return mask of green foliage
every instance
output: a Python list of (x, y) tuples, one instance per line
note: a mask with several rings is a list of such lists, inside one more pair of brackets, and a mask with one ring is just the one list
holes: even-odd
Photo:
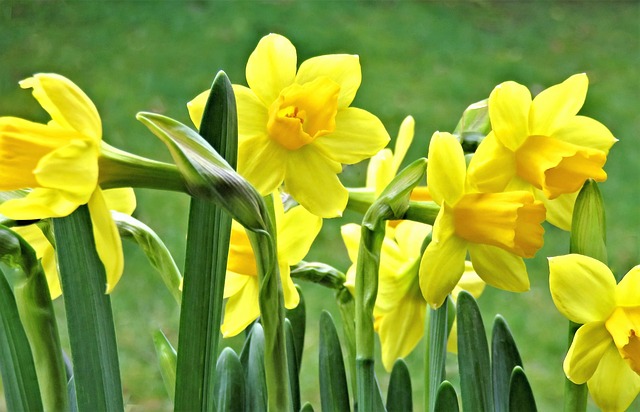
[(510, 383), (509, 398), (508, 396), (509, 411), (516, 412), (536, 412), (537, 410), (531, 387), (523, 370), (520, 366), (516, 366), (513, 370)]
[(245, 384), (244, 375), (241, 363), (237, 355), (232, 349), (227, 347), (223, 349), (218, 359), (216, 366), (216, 374), (214, 382), (214, 391), (216, 402), (216, 411), (221, 412), (241, 412), (246, 410), (244, 402), (245, 398)]
[(512, 378), (512, 371), (517, 367), (522, 367), (522, 361), (513, 337), (505, 320), (501, 315), (497, 315), (494, 321), (492, 334), (491, 353), (492, 364), (491, 367), (495, 411), (499, 412), (502, 411), (507, 412), (509, 408), (510, 387)]
[(348, 389), (341, 347), (337, 332), (331, 316), (328, 312), (323, 311), (320, 317), (320, 328), (319, 365), (320, 397), (323, 410), (332, 411), (350, 411)]
[(394, 412), (413, 411), (412, 391), (411, 379), (407, 365), (402, 359), (398, 359), (394, 364), (389, 381), (389, 384), (387, 392), (386, 409), (389, 412)]
[(444, 412), (458, 412), (459, 410), (458, 398), (455, 389), (451, 383), (447, 381), (443, 381), (438, 388), (436, 395), (436, 399), (434, 405), (434, 410)]

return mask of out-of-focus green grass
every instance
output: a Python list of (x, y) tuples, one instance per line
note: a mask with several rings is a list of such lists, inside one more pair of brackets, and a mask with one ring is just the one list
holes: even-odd
[[(506, 80), (516, 80), (537, 92), (578, 72), (587, 72), (592, 84), (582, 113), (604, 122), (620, 140), (613, 148), (606, 167), (610, 179), (600, 186), (606, 201), (610, 266), (622, 274), (640, 261), (639, 234), (640, 119), (638, 113), (640, 90), (640, 5), (636, 2), (538, 2), (525, 4), (481, 1), (444, 3), (387, 1), (353, 2), (330, 1), (226, 2), (187, 1), (183, 2), (115, 1), (101, 3), (49, 1), (25, 2), (0, 0), (0, 115), (13, 115), (41, 121), (47, 118), (27, 91), (20, 90), (16, 82), (36, 72), (56, 72), (71, 78), (94, 100), (102, 116), (105, 140), (116, 147), (160, 160), (170, 160), (167, 151), (133, 116), (143, 110), (159, 112), (189, 123), (185, 103), (208, 87), (218, 69), (224, 69), (234, 83), (245, 83), (244, 68), (248, 56), (262, 36), (272, 31), (285, 35), (297, 46), (299, 62), (315, 55), (337, 53), (360, 54), (364, 80), (353, 105), (377, 113), (393, 137), (406, 114), (416, 118), (416, 137), (407, 159), (426, 155), (429, 137), (436, 130), (452, 130), (466, 105), (487, 97), (494, 85)], [(173, 342), (177, 342), (178, 309), (139, 251), (132, 244), (125, 244), (126, 264), (125, 275), (112, 296), (116, 322), (125, 395), (130, 410), (170, 410), (155, 360), (150, 333), (161, 327)], [(562, 397), (562, 361), (566, 347), (566, 322), (553, 307), (548, 290), (546, 256), (568, 252), (568, 235), (548, 226), (545, 246), (529, 264), (532, 289), (527, 294), (514, 294), (488, 289), (479, 301), (488, 329), (495, 314), (502, 313), (511, 325), (541, 410), (557, 410)], [(137, 218), (156, 229), (182, 265), (188, 198), (180, 194), (138, 190)], [(309, 304), (307, 345), (302, 373), (303, 398), (318, 406), (316, 327), (321, 306), (338, 315), (330, 292), (314, 285), (302, 285)], [(339, 237), (339, 224), (358, 221), (360, 216), (348, 212), (342, 220), (327, 221), (310, 257), (346, 270), (349, 262)], [(414, 402), (422, 403), (421, 376), (422, 346), (407, 358), (414, 378)], [(365, 165), (347, 166), (342, 180), (352, 187), (363, 183)], [(382, 388), (387, 376), (381, 371)], [(55, 309), (63, 312), (60, 300)]]

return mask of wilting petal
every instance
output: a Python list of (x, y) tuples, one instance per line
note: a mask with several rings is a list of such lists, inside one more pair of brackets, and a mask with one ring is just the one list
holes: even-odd
[(336, 113), (336, 127), (333, 132), (318, 138), (313, 143), (324, 152), (327, 157), (344, 164), (352, 164), (373, 156), (389, 142), (390, 138), (384, 126), (376, 116), (364, 110), (356, 108), (345, 108)]
[(504, 190), (512, 179), (516, 176), (516, 161), (514, 152), (510, 150), (505, 146), (500, 143), (492, 131), (481, 142), (473, 156), (469, 165), (467, 177), (467, 185), (475, 190), (482, 192), (499, 192)]
[(261, 135), (243, 139), (239, 146), (238, 172), (244, 177), (264, 196), (273, 192), (280, 186), (284, 179), (286, 167), (287, 157), (286, 149), (274, 142), (265, 135)]
[(538, 135), (549, 136), (553, 134), (555, 130), (562, 126), (570, 119), (577, 114), (583, 105), (586, 97), (588, 86), (588, 79), (585, 73), (573, 75), (562, 83), (553, 86), (539, 93), (534, 99), (531, 108), (529, 122), (531, 135)]
[(280, 91), (294, 82), (296, 73), (297, 57), (295, 48), (291, 42), (285, 37), (275, 34), (269, 34), (261, 39), (256, 48), (250, 56), (246, 68), (246, 77), (249, 86), (263, 103), (268, 108), (278, 97)]
[(549, 258), (550, 275), (549, 279), (551, 295), (556, 306), (563, 315), (574, 322), (582, 324), (594, 321), (604, 321), (612, 313), (615, 304), (616, 284), (615, 279), (609, 268), (601, 262), (592, 258), (575, 254)]
[(20, 82), (22, 88), (33, 88), (33, 95), (42, 107), (48, 112), (55, 123), (64, 128), (75, 130), (97, 142), (101, 140), (102, 132), (100, 117), (94, 104), (80, 88), (68, 79), (60, 75), (49, 73), (39, 73)]
[(477, 274), (489, 285), (505, 290), (516, 292), (523, 292), (529, 290), (530, 285), (526, 267), (522, 258), (506, 251), (500, 248), (494, 246), (469, 243), (469, 252), (472, 264)]
[(285, 176), (285, 188), (301, 205), (315, 215), (325, 218), (340, 216), (348, 201), (348, 192), (342, 185), (336, 174), (341, 171), (341, 165), (319, 153), (311, 146), (306, 146), (294, 152), (290, 152), (287, 161)]
[(394, 174), (398, 171), (413, 140), (415, 131), (415, 119), (411, 116), (407, 116), (403, 121), (400, 126), (394, 149), (394, 156), (393, 160)]
[(349, 106), (354, 99), (361, 82), (361, 70), (358, 55), (337, 54), (313, 57), (307, 60), (302, 63), (299, 68), (295, 80), (296, 83), (303, 84), (324, 76), (328, 77), (332, 80), (340, 85), (340, 94), (338, 100), (338, 108), (345, 108)]
[(616, 304), (619, 306), (640, 306), (640, 265), (637, 265), (630, 270), (622, 279), (618, 284), (616, 288)]
[(606, 351), (612, 347), (615, 350), (611, 337), (604, 326), (604, 322), (590, 322), (580, 327), (574, 336), (573, 341), (567, 354), (563, 365), (566, 376), (573, 382), (577, 384), (582, 384), (591, 378)]
[(65, 192), (56, 189), (36, 188), (29, 193), (26, 197), (7, 200), (0, 205), (0, 214), (12, 219), (21, 220), (26, 220), (39, 219), (49, 217), (63, 217), (68, 215), (79, 206), (74, 197), (68, 198)]
[(135, 194), (132, 188), (119, 188), (115, 189), (107, 189), (102, 192), (109, 210), (113, 210), (131, 216), (136, 207), (136, 199)]
[(58, 274), (57, 266), (55, 258), (55, 251), (53, 247), (46, 237), (37, 225), (22, 226), (13, 228), (25, 241), (29, 243), (36, 253), (36, 257), (40, 259), (48, 285), (51, 299), (55, 299), (60, 296), (62, 292)]
[(531, 103), (531, 95), (528, 89), (524, 86), (512, 81), (508, 81), (497, 86), (490, 95), (488, 105), (492, 129), (499, 141), (511, 151), (515, 151), (524, 141), (529, 134), (528, 120)]
[(445, 201), (453, 205), (463, 194), (466, 175), (466, 165), (462, 148), (460, 144), (455, 137), (448, 133), (435, 132), (430, 140), (427, 170), (427, 185), (434, 201), (440, 205)]
[(608, 153), (613, 144), (618, 141), (612, 134), (606, 126), (599, 122), (591, 118), (582, 116), (576, 116), (569, 119), (560, 127), (555, 130), (552, 137), (574, 145), (586, 147)]
[(97, 253), (105, 268), (106, 278), (106, 293), (110, 293), (118, 282), (122, 274), (124, 266), (124, 259), (121, 240), (115, 223), (107, 206), (101, 190), (97, 187), (88, 203), (93, 228), (93, 232)]
[(244, 330), (252, 322), (259, 317), (260, 313), (258, 300), (259, 292), (259, 283), (257, 277), (251, 277), (246, 283), (242, 290), (229, 298), (226, 304), (223, 322), (221, 326), (221, 331), (224, 338), (235, 336)]
[(620, 357), (614, 345), (610, 345), (604, 354), (600, 363), (592, 378), (587, 382), (590, 393), (598, 407), (605, 411), (625, 411), (631, 404), (640, 392), (640, 376), (632, 371)]

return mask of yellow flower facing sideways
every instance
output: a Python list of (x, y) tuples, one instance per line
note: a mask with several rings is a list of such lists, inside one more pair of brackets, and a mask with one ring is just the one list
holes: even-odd
[[(421, 245), (432, 228), (425, 224), (404, 220), (394, 225), (388, 225), (381, 250), (378, 293), (374, 309), (374, 327), (380, 338), (383, 365), (387, 370), (391, 370), (396, 359), (408, 356), (423, 336), (427, 304), (421, 293), (418, 281), (418, 272), (421, 256)], [(345, 285), (354, 295), (355, 275), (361, 228), (358, 224), (349, 224), (342, 226), (341, 231), (350, 259), (354, 264), (349, 268)], [(484, 288), (484, 283), (473, 271), (471, 265), (467, 262), (465, 273), (454, 291), (468, 290), (477, 298)], [(452, 331), (449, 338), (448, 348), (455, 350), (456, 334)]]
[[(379, 119), (365, 110), (349, 107), (361, 82), (361, 71), (358, 56), (342, 54), (318, 56), (304, 61), (296, 71), (297, 60), (296, 49), (288, 39), (275, 33), (262, 38), (249, 58), (246, 69), (246, 76), (249, 87), (234, 85), (238, 114), (239, 142), (238, 171), (264, 195), (272, 193), (284, 182), (285, 189), (300, 204), (315, 215), (328, 218), (342, 215), (348, 199), (348, 193), (336, 175), (342, 171), (342, 164), (352, 164), (373, 156), (388, 143), (389, 136)], [(209, 92), (204, 92), (187, 105), (194, 124), (199, 126)]]
[(610, 148), (617, 141), (605, 126), (592, 118), (576, 115), (584, 103), (588, 87), (588, 77), (584, 73), (571, 76), (562, 83), (544, 90), (533, 99), (528, 89), (524, 86), (512, 81), (500, 84), (490, 94), (488, 106), (492, 130), (482, 142), (474, 155), (474, 164), (470, 168), (470, 172), (482, 177), (477, 183), (479, 191), (494, 192), (505, 190), (533, 190), (537, 198), (545, 202), (549, 222), (565, 230), (570, 228), (572, 211), (577, 193), (588, 178), (603, 182), (608, 177), (603, 169)]
[(513, 291), (525, 291), (529, 289), (529, 281), (523, 257), (532, 257), (543, 244), (543, 229), (541, 225), (545, 218), (545, 207), (528, 191), (519, 191), (492, 193), (481, 193), (473, 189), (475, 176), (467, 173), (463, 150), (458, 140), (452, 134), (437, 132), (431, 137), (427, 170), (427, 185), (434, 200), (441, 207), (434, 224), (431, 242), (426, 249), (420, 265), (420, 287), (427, 302), (434, 307), (439, 307), (458, 282), (464, 271), (467, 251), (477, 274), (488, 284), (498, 288)]
[(554, 303), (560, 312), (570, 320), (583, 325), (579, 328), (564, 361), (564, 371), (569, 380), (577, 384), (587, 383), (590, 392), (597, 405), (604, 411), (625, 411), (640, 392), (640, 265), (633, 267), (617, 285), (614, 275), (606, 265), (596, 259), (576, 254), (567, 255), (549, 258), (550, 276), (550, 289)]
[[(224, 298), (228, 299), (225, 308), (224, 318), (221, 330), (224, 337), (230, 337), (239, 334), (253, 321), (259, 317), (260, 313), (258, 297), (259, 293), (259, 282), (255, 258), (249, 239), (243, 227), (238, 223), (234, 221), (232, 225), (231, 237), (224, 291)], [(285, 307), (289, 309), (296, 307), (299, 302), (299, 296), (290, 276), (290, 267), (300, 262), (308, 252), (322, 225), (322, 219), (310, 213), (301, 206), (292, 207), (285, 213), (281, 200), (277, 194), (274, 202), (276, 222), (278, 262), (285, 303)]]
[(68, 79), (56, 74), (37, 74), (20, 82), (22, 88), (30, 88), (35, 98), (52, 118), (46, 125), (14, 117), (0, 117), (0, 190), (9, 191), (23, 189), (31, 189), (26, 197), (6, 201), (0, 205), (0, 214), (12, 219), (27, 220), (67, 216), (80, 205), (88, 204), (92, 222), (97, 252), (105, 267), (107, 281), (106, 290), (110, 292), (121, 276), (124, 264), (121, 242), (117, 229), (108, 208), (102, 191), (98, 185), (98, 159), (101, 151), (102, 129), (100, 117), (93, 103), (80, 88)]
[[(32, 246), (36, 253), (37, 258), (40, 259), (42, 264), (49, 288), (51, 299), (57, 299), (62, 293), (55, 255), (55, 250), (47, 238), (36, 224), (25, 226), (12, 228)], [(135, 209), (136, 205), (135, 195), (133, 189), (129, 188), (103, 190), (103, 193), (108, 209), (131, 215)]]

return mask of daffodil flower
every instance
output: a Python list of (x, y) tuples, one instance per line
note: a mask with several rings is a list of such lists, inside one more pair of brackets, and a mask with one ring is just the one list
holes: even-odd
[[(374, 328), (380, 336), (382, 361), (385, 368), (390, 371), (396, 359), (408, 356), (419, 342), (423, 335), (427, 304), (421, 293), (418, 281), (418, 272), (421, 256), (421, 245), (431, 230), (430, 225), (404, 220), (394, 226), (388, 225), (381, 251), (378, 292), (374, 309)], [(341, 227), (342, 237), (353, 265), (348, 270), (345, 285), (354, 295), (355, 275), (357, 258), (359, 247), (361, 228), (358, 224), (348, 224)], [(453, 292), (457, 294), (461, 290), (468, 290), (477, 298), (481, 293), (485, 285), (473, 271), (471, 264), (467, 262), (465, 273)], [(456, 334), (452, 331), (448, 346), (455, 350)]]
[(553, 224), (566, 230), (570, 228), (572, 210), (576, 195), (587, 179), (606, 181), (607, 175), (603, 169), (609, 149), (617, 141), (605, 126), (592, 118), (577, 115), (585, 100), (588, 86), (588, 77), (584, 73), (572, 76), (560, 84), (547, 88), (533, 99), (526, 86), (510, 81), (498, 85), (490, 94), (488, 106), (492, 130), (479, 146), (474, 156), (475, 161), (469, 172), (483, 177), (477, 182), (478, 190), (486, 192), (498, 192), (504, 190), (533, 190), (538, 198), (546, 203), (547, 219)]
[(514, 291), (524, 291), (529, 289), (529, 279), (522, 257), (532, 257), (543, 244), (543, 229), (541, 224), (545, 217), (545, 209), (541, 202), (535, 200), (529, 191), (518, 191), (494, 193), (481, 193), (473, 190), (475, 176), (467, 174), (463, 150), (457, 139), (449, 133), (436, 132), (430, 142), (427, 172), (427, 185), (434, 200), (441, 208), (435, 220), (431, 242), (426, 249), (420, 265), (420, 284), (423, 295), (430, 305), (439, 307), (458, 282), (464, 271), (464, 264), (467, 251), (477, 273), (486, 283), (498, 288)]
[[(262, 38), (247, 62), (246, 75), (249, 87), (233, 85), (238, 109), (239, 150), (238, 157), (238, 171), (264, 195), (272, 193), (284, 182), (285, 190), (293, 196), (298, 203), (317, 216), (326, 217), (341, 216), (348, 199), (348, 193), (336, 175), (342, 171), (342, 164), (352, 164), (373, 156), (388, 143), (389, 136), (379, 119), (365, 110), (350, 107), (361, 81), (361, 72), (358, 55), (328, 55), (312, 58), (302, 63), (296, 72), (296, 49), (289, 40), (279, 35), (271, 34)], [(199, 126), (208, 94), (204, 92), (187, 105), (194, 124)]]
[[(225, 309), (224, 319), (221, 329), (224, 337), (234, 336), (241, 332), (260, 315), (258, 298), (259, 294), (259, 282), (255, 257), (248, 237), (244, 228), (234, 220), (232, 224), (230, 245), (224, 291), (224, 298), (228, 298)], [(310, 213), (301, 206), (294, 206), (285, 213), (282, 203), (277, 195), (274, 204), (276, 221), (278, 262), (285, 303), (285, 307), (289, 309), (296, 307), (299, 302), (299, 296), (290, 276), (290, 267), (300, 262), (308, 252), (322, 225), (322, 219)]]
[(571, 321), (582, 324), (575, 335), (563, 365), (566, 376), (574, 383), (579, 384), (587, 383), (590, 392), (597, 405), (605, 411), (625, 411), (640, 392), (640, 265), (632, 268), (618, 284), (610, 269), (598, 260), (577, 254), (549, 258), (550, 276), (550, 289), (554, 303), (560, 312)]
[[(33, 225), (23, 226), (12, 228), (31, 245), (36, 253), (37, 258), (40, 259), (42, 264), (49, 288), (51, 299), (57, 299), (62, 293), (55, 255), (55, 250), (47, 238), (37, 225)], [(135, 209), (136, 203), (135, 194), (131, 188), (123, 188), (103, 190), (103, 193), (108, 209), (131, 215)]]
[(124, 262), (120, 238), (101, 189), (98, 185), (98, 161), (101, 151), (102, 130), (100, 117), (93, 103), (79, 87), (65, 77), (55, 74), (37, 74), (20, 82), (20, 87), (33, 89), (32, 94), (52, 118), (46, 125), (14, 117), (0, 117), (0, 162), (3, 166), (0, 170), (0, 190), (31, 189), (26, 197), (8, 200), (0, 205), (0, 214), (12, 219), (27, 220), (67, 216), (79, 206), (88, 203), (97, 251), (105, 267), (107, 283), (106, 290), (110, 293), (122, 274)]

